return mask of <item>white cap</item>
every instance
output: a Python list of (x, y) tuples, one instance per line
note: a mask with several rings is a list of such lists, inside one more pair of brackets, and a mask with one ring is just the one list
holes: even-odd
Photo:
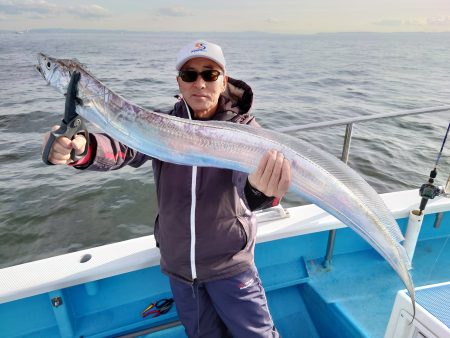
[(202, 57), (207, 58), (215, 62), (225, 71), (225, 67), (226, 63), (221, 47), (213, 43), (208, 42), (204, 40), (197, 40), (183, 47), (177, 54), (176, 69), (180, 70), (185, 63), (191, 59), (198, 57)]

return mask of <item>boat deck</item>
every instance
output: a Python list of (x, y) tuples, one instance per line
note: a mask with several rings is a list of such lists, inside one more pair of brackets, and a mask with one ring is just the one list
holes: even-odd
[[(348, 337), (383, 338), (397, 292), (405, 288), (400, 279), (386, 261), (352, 230), (344, 226), (315, 206), (310, 205), (289, 209), (290, 217), (260, 224), (258, 231), (258, 243), (255, 250), (255, 259), (267, 296), (273, 319), (283, 338)], [(137, 336), (175, 338), (185, 337), (183, 328), (177, 324), (178, 318), (174, 307), (168, 314), (154, 318), (141, 318), (141, 312), (151, 302), (171, 296), (167, 277), (160, 273), (159, 254), (152, 235), (3, 269), (0, 272), (0, 337), (131, 337)], [(412, 276), (416, 287), (450, 280), (450, 200), (430, 202), (422, 226), (413, 262)], [(404, 233), (407, 221), (406, 214), (418, 204), (417, 190), (383, 195)], [(337, 229), (334, 253), (330, 269), (323, 269), (322, 264), (330, 229)], [(440, 227), (433, 227), (437, 212), (445, 212)], [(63, 306), (52, 306), (52, 300), (59, 297)], [(86, 255), (93, 256), (88, 262), (80, 263)], [(401, 201), (401, 206), (394, 205), (394, 201)]]
[[(316, 293), (315, 297), (319, 298), (330, 307), (335, 317), (340, 317), (343, 325), (348, 325), (353, 331), (355, 337), (383, 337), (389, 320), (397, 291), (404, 288), (399, 278), (379, 255), (371, 249), (359, 252), (337, 255), (333, 258), (332, 270), (327, 271), (320, 266), (321, 261), (313, 260), (308, 262), (311, 275), (310, 281), (304, 287), (306, 293)], [(413, 264), (412, 276), (416, 287), (448, 281), (450, 274), (450, 242), (447, 235), (446, 237), (423, 240), (418, 243)], [(334, 337), (338, 331), (335, 326), (333, 332)]]
[[(283, 338), (308, 338), (331, 337), (336, 338), (361, 337), (380, 338), (384, 336), (394, 303), (397, 292), (405, 288), (398, 276), (381, 256), (371, 248), (358, 251), (351, 251), (334, 255), (330, 270), (322, 267), (323, 258), (293, 261), (260, 269), (260, 274), (266, 290), (270, 308), (276, 325)], [(425, 219), (421, 236), (426, 238), (418, 241), (413, 262), (412, 276), (416, 287), (448, 281), (450, 274), (450, 215), (448, 212), (439, 229), (433, 229), (434, 215), (429, 216)], [(337, 230), (338, 251), (341, 251), (347, 241), (354, 242), (352, 230), (345, 228)], [(147, 338), (164, 337), (185, 337), (181, 327), (174, 328), (146, 336)], [(257, 249), (256, 255), (263, 261), (272, 248), (263, 245)], [(339, 246), (340, 237), (342, 241)]]

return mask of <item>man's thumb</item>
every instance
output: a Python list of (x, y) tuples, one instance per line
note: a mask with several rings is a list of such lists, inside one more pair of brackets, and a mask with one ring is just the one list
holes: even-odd
[(71, 145), (72, 143), (72, 148), (74, 149), (76, 154), (79, 155), (83, 153), (85, 149), (86, 145), (86, 141), (85, 137), (81, 135), (78, 135), (72, 140)]

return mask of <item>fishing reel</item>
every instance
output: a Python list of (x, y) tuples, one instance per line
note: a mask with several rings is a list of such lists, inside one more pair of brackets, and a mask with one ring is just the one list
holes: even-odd
[(435, 177), (436, 179), (437, 173), (436, 169), (434, 169), (430, 172), (430, 176), (428, 182), (422, 185), (419, 190), (419, 195), (422, 197), (419, 209), (421, 214), (425, 208), (427, 203), (429, 199), (433, 199), (438, 196), (450, 197), (450, 176), (448, 177), (446, 185), (443, 187), (435, 186), (434, 181)]
[(450, 122), (449, 124), (439, 152), (436, 160), (434, 169), (430, 173), (430, 175), (427, 183), (424, 184), (420, 187), (419, 192), (420, 196), (422, 197), (419, 209), (420, 209), (419, 214), (420, 216), (424, 210), (429, 199), (433, 199), (438, 196), (450, 197), (450, 175), (448, 178), (446, 183), (444, 187), (439, 187), (433, 184), (437, 175), (437, 168), (449, 133), (450, 129)]

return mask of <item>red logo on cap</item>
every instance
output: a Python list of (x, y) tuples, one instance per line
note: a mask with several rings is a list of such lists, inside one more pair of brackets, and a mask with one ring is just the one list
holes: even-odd
[(199, 42), (195, 44), (195, 49), (194, 49), (190, 52), (193, 53), (206, 50), (206, 45), (204, 45), (204, 44)]

